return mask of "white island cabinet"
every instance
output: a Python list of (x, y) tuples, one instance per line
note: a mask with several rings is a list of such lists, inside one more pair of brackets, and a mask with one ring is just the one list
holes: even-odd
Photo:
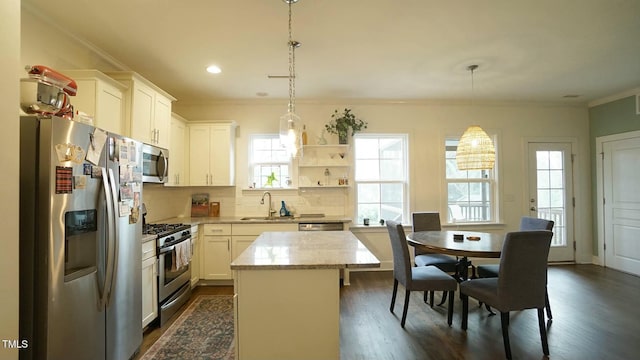
[(230, 265), (234, 272), (236, 353), (237, 359), (243, 360), (262, 359), (340, 359), (339, 333), (340, 315), (339, 305), (340, 269), (351, 268), (371, 268), (381, 266), (378, 260), (350, 231), (329, 231), (325, 232), (264, 232), (237, 258)]

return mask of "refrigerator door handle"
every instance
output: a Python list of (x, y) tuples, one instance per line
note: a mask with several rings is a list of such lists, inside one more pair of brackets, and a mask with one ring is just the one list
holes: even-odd
[(110, 256), (111, 264), (111, 276), (108, 285), (108, 291), (106, 291), (106, 298), (105, 305), (109, 306), (114, 281), (115, 281), (117, 269), (119, 247), (118, 216), (118, 193), (116, 189), (116, 184), (114, 175), (112, 169), (108, 169), (109, 181), (112, 199), (112, 226), (114, 230), (111, 237), (113, 246), (113, 256)]
[(114, 211), (112, 199), (112, 195), (106, 168), (102, 168), (102, 180), (104, 188), (107, 211), (107, 250), (105, 270), (105, 276), (102, 293), (100, 299), (100, 304), (101, 308), (105, 307), (108, 301), (107, 298), (111, 290), (111, 287), (113, 275), (113, 264), (115, 249), (115, 241), (114, 240), (115, 232)]

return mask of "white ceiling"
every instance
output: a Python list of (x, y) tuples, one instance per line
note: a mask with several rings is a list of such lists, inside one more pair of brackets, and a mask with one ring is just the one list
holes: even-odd
[[(434, 99), (468, 99), (472, 96), (470, 72), (465, 68), (471, 64), (481, 65), (475, 73), (474, 98), (479, 100), (576, 102), (583, 103), (640, 87), (640, 0), (300, 0), (293, 8), (293, 38), (303, 44), (296, 52), (296, 98), (312, 100), (333, 99), (415, 100)], [(268, 79), (266, 75), (288, 75), (287, 23), (288, 7), (282, 0), (22, 0), (28, 7), (112, 56), (116, 61), (141, 74), (180, 100), (192, 102), (228, 99), (258, 99), (258, 93), (267, 93), (266, 99), (287, 99), (289, 82), (285, 79)], [(224, 70), (219, 76), (206, 73), (204, 68), (213, 62)], [(565, 95), (580, 95), (576, 98), (564, 98)]]

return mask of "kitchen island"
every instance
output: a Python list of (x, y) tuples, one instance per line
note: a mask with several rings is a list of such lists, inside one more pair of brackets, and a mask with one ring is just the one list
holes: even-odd
[(340, 269), (373, 268), (381, 266), (379, 261), (350, 231), (327, 231), (323, 232), (263, 232), (258, 239), (230, 264), (234, 272), (236, 344), (236, 358), (242, 360), (263, 359), (340, 359), (339, 333), (340, 313), (339, 307), (340, 283)]

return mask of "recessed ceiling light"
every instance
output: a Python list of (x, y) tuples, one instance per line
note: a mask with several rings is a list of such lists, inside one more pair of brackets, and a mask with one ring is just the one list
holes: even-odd
[(222, 72), (221, 68), (216, 65), (211, 65), (206, 68), (207, 72), (214, 74), (218, 74)]

